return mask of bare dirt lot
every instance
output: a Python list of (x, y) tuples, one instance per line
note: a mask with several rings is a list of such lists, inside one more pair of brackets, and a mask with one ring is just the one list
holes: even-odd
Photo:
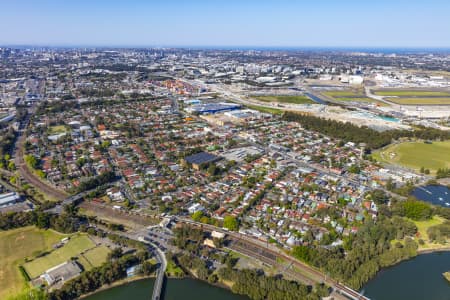
[(138, 229), (146, 226), (153, 225), (159, 222), (159, 220), (146, 216), (137, 214), (133, 214), (122, 210), (117, 210), (107, 205), (94, 203), (85, 201), (79, 206), (84, 210), (87, 215), (96, 216), (101, 219), (114, 223), (118, 223), (132, 229)]

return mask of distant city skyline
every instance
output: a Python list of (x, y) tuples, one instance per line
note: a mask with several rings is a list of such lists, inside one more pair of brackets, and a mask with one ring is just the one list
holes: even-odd
[(450, 48), (450, 23), (447, 18), (450, 13), (450, 2), (442, 0), (419, 1), (391, 0), (364, 1), (348, 0), (289, 1), (285, 0), (240, 0), (216, 1), (197, 0), (189, 1), (173, 0), (157, 1), (131, 0), (127, 1), (109, 0), (89, 0), (67, 1), (45, 0), (40, 1), (24, 0), (16, 0), (3, 2), (0, 14), (0, 45), (79, 46), (128, 47), (233, 47), (303, 48), (314, 47), (350, 48)]

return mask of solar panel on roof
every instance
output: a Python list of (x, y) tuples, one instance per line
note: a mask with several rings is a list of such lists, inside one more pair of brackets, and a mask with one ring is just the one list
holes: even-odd
[(217, 156), (206, 152), (201, 152), (187, 157), (185, 159), (188, 163), (195, 164), (202, 164), (216, 161), (217, 160), (221, 158)]

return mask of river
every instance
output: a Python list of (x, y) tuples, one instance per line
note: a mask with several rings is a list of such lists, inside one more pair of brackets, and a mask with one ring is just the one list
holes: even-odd
[(442, 185), (429, 185), (422, 187), (417, 187), (412, 193), (417, 199), (428, 202), (432, 204), (441, 206), (446, 207), (450, 207), (450, 188)]
[(410, 260), (401, 263), (392, 267), (380, 271), (375, 278), (368, 282), (363, 289), (364, 294), (372, 300), (399, 300), (403, 299), (412, 300), (450, 300), (450, 284), (442, 275), (442, 273), (450, 270), (450, 252), (440, 252), (420, 255)]
[(310, 93), (305, 93), (306, 96), (315, 102), (319, 104), (323, 104), (325, 105), (329, 103), (327, 102), (323, 99), (319, 98), (319, 97), (314, 95)]
[[(364, 287), (362, 292), (372, 300), (450, 300), (450, 283), (446, 281), (442, 275), (445, 271), (450, 271), (450, 252), (440, 252), (420, 255), (412, 259), (382, 270), (370, 281)], [(208, 300), (212, 299), (217, 300), (249, 300), (246, 297), (234, 294), (227, 290), (212, 286), (204, 282), (192, 279), (168, 279), (163, 300)], [(144, 279), (96, 293), (86, 298), (86, 300), (150, 300), (153, 287), (154, 279)]]
[[(217, 300), (248, 300), (248, 298), (234, 294), (231, 291), (213, 286), (201, 281), (192, 279), (168, 279), (166, 282), (164, 300), (208, 300), (212, 299)], [(154, 281), (154, 279), (144, 279), (127, 284), (102, 291), (84, 299), (86, 300), (150, 300), (151, 298)]]
[[(450, 283), (445, 280), (442, 273), (450, 270), (450, 252), (436, 252), (438, 253), (423, 254), (394, 266), (380, 271), (377, 276), (367, 283), (361, 291), (372, 300), (450, 300)], [(227, 290), (212, 286), (204, 282), (192, 279), (169, 279), (166, 286), (164, 300), (177, 300), (181, 299), (186, 300), (244, 300), (249, 298), (234, 294)], [(150, 300), (153, 287), (154, 279), (144, 279), (96, 293), (85, 300)]]

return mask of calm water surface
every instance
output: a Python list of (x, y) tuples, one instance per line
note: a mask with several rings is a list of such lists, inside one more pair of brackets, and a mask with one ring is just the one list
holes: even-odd
[(417, 199), (425, 201), (435, 205), (439, 205), (445, 207), (450, 207), (450, 188), (440, 185), (429, 185), (422, 187), (417, 187), (412, 193)]
[(319, 104), (326, 104), (328, 103), (324, 100), (314, 95), (309, 93), (305, 93), (305, 95), (315, 102)]
[(382, 271), (363, 288), (364, 294), (373, 300), (450, 300), (450, 284), (441, 274), (450, 270), (450, 252), (442, 252), (438, 253), (424, 254)]
[[(176, 279), (168, 279), (165, 292), (164, 300), (238, 300), (248, 300), (248, 298), (234, 294), (227, 290), (212, 286), (200, 281), (192, 279), (184, 279), (180, 280)], [(144, 279), (97, 293), (85, 299), (88, 300), (150, 300), (151, 298), (154, 281), (154, 279)]]
[[(382, 270), (374, 279), (367, 283), (363, 290), (364, 294), (373, 300), (450, 300), (450, 283), (445, 280), (442, 273), (450, 270), (450, 252), (441, 252), (421, 255), (392, 267)], [(191, 279), (185, 279), (181, 280), (173, 279), (169, 279), (166, 286), (164, 300), (248, 300), (248, 298), (234, 294), (227, 290), (208, 285), (207, 283)], [(154, 281), (153, 279), (145, 279), (97, 293), (87, 298), (87, 300), (150, 300)]]

